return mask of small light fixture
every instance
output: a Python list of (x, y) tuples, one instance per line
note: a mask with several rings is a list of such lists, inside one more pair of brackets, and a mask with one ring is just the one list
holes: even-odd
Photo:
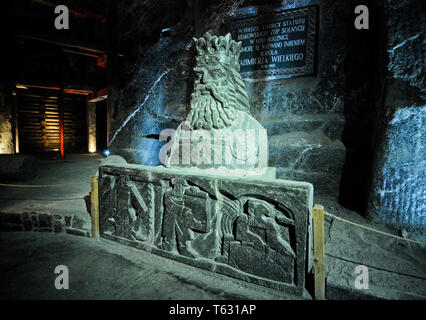
[(89, 135), (89, 142), (88, 149), (89, 153), (95, 153), (96, 151), (96, 137), (93, 135)]
[(160, 35), (163, 36), (170, 36), (171, 32), (171, 28), (169, 27), (167, 28), (163, 28), (161, 31)]
[(106, 150), (103, 150), (103, 153), (104, 157), (107, 157), (111, 154), (109, 150), (108, 149), (104, 149)]

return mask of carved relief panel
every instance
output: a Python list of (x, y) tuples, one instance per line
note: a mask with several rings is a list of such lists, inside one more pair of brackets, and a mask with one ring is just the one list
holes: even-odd
[(106, 166), (100, 168), (100, 182), (101, 236), (208, 270), (224, 274), (250, 282), (263, 285), (301, 295), (303, 291), (306, 266), (307, 261), (308, 233), (312, 203), (312, 185), (305, 183), (289, 182), (281, 180), (258, 181), (247, 179), (243, 180), (182, 174), (169, 169), (147, 167), (129, 168)]

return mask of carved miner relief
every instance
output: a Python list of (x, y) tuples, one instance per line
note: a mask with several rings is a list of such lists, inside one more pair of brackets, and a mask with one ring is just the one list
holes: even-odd
[[(149, 198), (144, 198), (136, 187), (134, 182), (127, 176), (120, 175), (120, 176), (109, 179), (113, 186), (109, 193), (109, 199), (108, 203), (112, 213), (111, 217), (108, 218), (107, 222), (110, 230), (112, 230), (112, 235), (122, 237), (130, 240), (147, 241), (152, 237), (151, 226), (153, 218), (153, 212), (152, 212)], [(146, 190), (148, 191), (152, 190), (152, 186), (147, 186)]]
[[(208, 232), (212, 231), (212, 222), (214, 219), (214, 209), (213, 202), (208, 193), (195, 186), (191, 186), (184, 180), (172, 179), (173, 188), (164, 195), (164, 203), (163, 234), (163, 241), (160, 248), (168, 251), (172, 251), (176, 250), (179, 254), (189, 257), (194, 258), (203, 256), (203, 253), (208, 251), (208, 247), (212, 245), (207, 239)], [(199, 248), (196, 247), (196, 243), (200, 241), (204, 245)]]

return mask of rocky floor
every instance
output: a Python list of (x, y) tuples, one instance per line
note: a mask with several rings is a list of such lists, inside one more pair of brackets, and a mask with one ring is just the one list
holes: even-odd
[(71, 217), (70, 225), (73, 229), (90, 230), (91, 226), (91, 221), (86, 206), (86, 200), (83, 198), (88, 196), (90, 191), (90, 178), (94, 176), (103, 159), (99, 154), (68, 154), (64, 160), (43, 159), (37, 158), (37, 175), (35, 179), (25, 182), (7, 182), (10, 184), (39, 185), (65, 185), (46, 188), (44, 187), (32, 187), (28, 188), (18, 187), (0, 186), (0, 213), (19, 213), (17, 214), (27, 213), (31, 215), (37, 215), (39, 219), (45, 215), (56, 215), (63, 220), (67, 217)]
[[(325, 215), (325, 255), (327, 286), (327, 299), (426, 299), (426, 245), (406, 241), (368, 230), (347, 223)], [(357, 214), (342, 207), (333, 200), (317, 199), (324, 207), (326, 212), (361, 225), (394, 235), (398, 235), (397, 231), (369, 221)], [(355, 279), (359, 274), (354, 271), (359, 264), (367, 267), (369, 279), (369, 288), (358, 290), (355, 286)]]
[[(212, 299), (216, 300), (233, 299), (293, 299), (295, 298), (279, 292), (206, 271), (139, 250), (102, 239), (97, 240), (60, 233), (20, 232), (2, 232), (0, 236), (0, 250), (2, 257), (0, 265), (0, 299), (156, 299)], [(67, 266), (69, 273), (69, 290), (59, 290), (55, 289), (55, 280), (58, 275), (53, 272), (58, 264)]]
[[(84, 197), (88, 195), (90, 188), (89, 180), (95, 173), (102, 160), (99, 155), (69, 155), (66, 160), (39, 160), (38, 178), (26, 183), (34, 185), (57, 184), (72, 184), (65, 187), (49, 188), (32, 188), (0, 187), (1, 230), (17, 231), (16, 224), (5, 223), (19, 215), (21, 220), (38, 214), (37, 227), (30, 230), (47, 232), (0, 232), (0, 248), (2, 256), (0, 266), (1, 276), (0, 298), (85, 299), (291, 299), (294, 298), (266, 288), (251, 285), (234, 279), (195, 268), (141, 251), (104, 240), (96, 241), (86, 237), (79, 237), (62, 233), (53, 233), (55, 217), (72, 217), (68, 231), (80, 229), (90, 231), (90, 216), (87, 212)], [(426, 299), (426, 246), (397, 239), (352, 225), (325, 215), (326, 285), (326, 298), (331, 299)], [(316, 197), (314, 202), (323, 205), (327, 213), (385, 232), (397, 235), (397, 231), (372, 223), (356, 213), (343, 208), (332, 198)], [(53, 272), (55, 265), (66, 264), (70, 271), (70, 290), (56, 290), (52, 284), (56, 276)], [(354, 269), (361, 264), (368, 268), (369, 289), (356, 289), (355, 282), (358, 275)], [(49, 215), (53, 217), (50, 228), (39, 226)]]

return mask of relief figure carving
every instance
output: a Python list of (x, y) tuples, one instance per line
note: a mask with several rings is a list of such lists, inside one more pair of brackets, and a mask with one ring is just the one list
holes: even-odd
[(210, 225), (209, 221), (210, 215), (210, 207), (209, 194), (196, 187), (188, 185), (185, 181), (176, 180), (174, 185), (170, 191), (165, 194), (164, 204), (165, 208), (163, 223), (163, 241), (160, 247), (165, 250), (170, 251), (176, 250), (183, 255), (194, 258), (199, 257), (201, 254), (194, 249), (191, 243), (195, 237), (195, 232), (202, 233), (207, 233), (210, 229)]
[(260, 251), (272, 249), (276, 251), (277, 253), (287, 255), (295, 259), (295, 254), (293, 249), (290, 244), (290, 234), (288, 234), (287, 239), (284, 239), (280, 231), (283, 226), (294, 226), (294, 221), (288, 217), (287, 217), (280, 211), (275, 209), (273, 205), (265, 201), (257, 199), (250, 199), (246, 201), (247, 213), (239, 216), (236, 222), (236, 239), (244, 243), (250, 243)]
[(121, 175), (117, 179), (114, 189), (115, 207), (114, 205), (112, 217), (107, 220), (114, 226), (115, 232), (112, 234), (117, 236), (132, 240), (144, 241), (149, 240), (147, 236), (141, 233), (140, 228), (141, 220), (143, 215), (149, 215), (149, 209), (135, 185), (133, 181), (131, 181), (129, 176)]

